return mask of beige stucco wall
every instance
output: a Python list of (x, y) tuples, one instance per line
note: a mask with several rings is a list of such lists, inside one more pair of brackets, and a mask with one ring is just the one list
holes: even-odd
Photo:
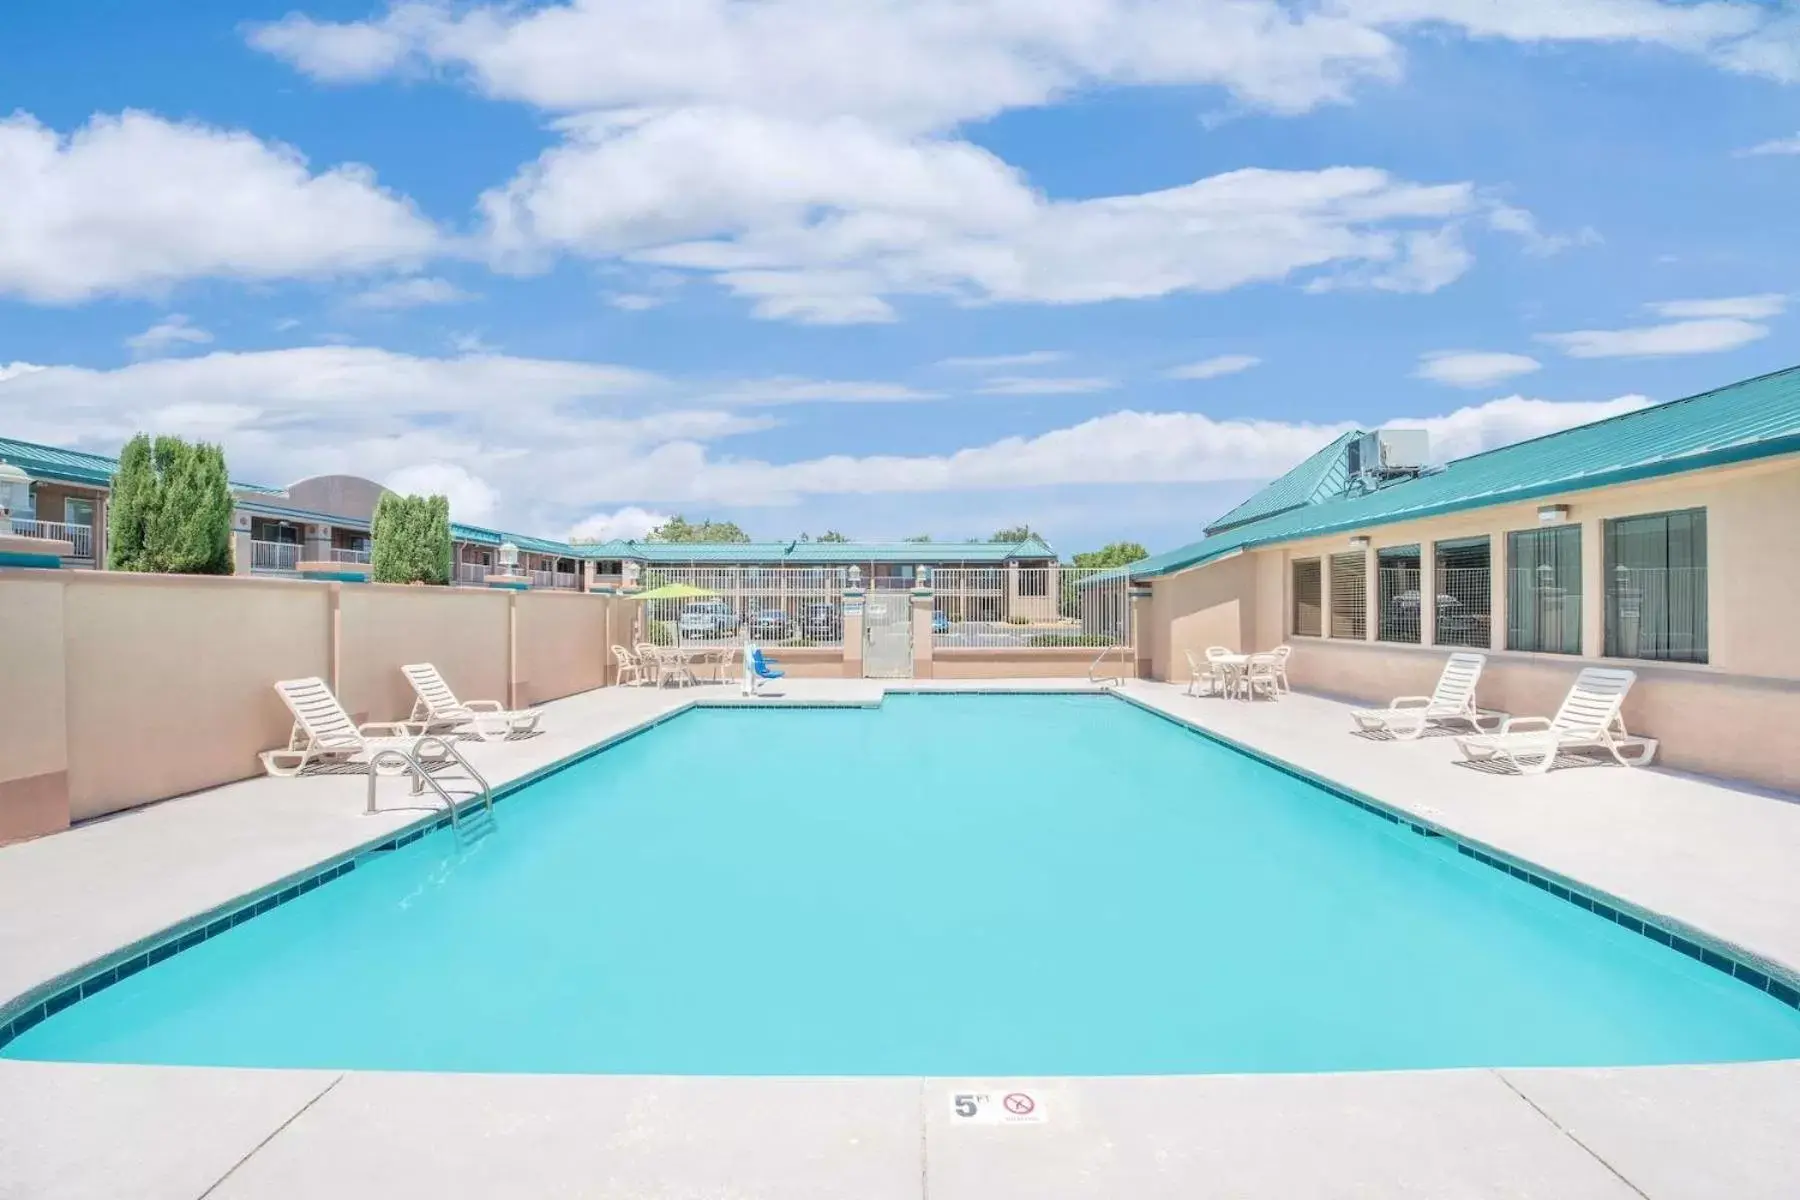
[(194, 577), (63, 572), (67, 738), (71, 819), (79, 820), (254, 774), (257, 752), (285, 741), (290, 719), (270, 685), (280, 678), (328, 674), (330, 641), (329, 598), (325, 586), (229, 577)]
[[(1791, 733), (1800, 723), (1800, 625), (1789, 602), (1800, 590), (1800, 456), (1781, 459), (1375, 527), (1264, 548), (1152, 583), (1154, 629), (1145, 631), (1157, 678), (1185, 679), (1184, 649), (1209, 640), (1230, 646), (1231, 614), (1249, 612), (1242, 649), (1265, 649), (1285, 641), (1296, 647), (1289, 673), (1296, 686), (1370, 700), (1430, 691), (1447, 649), (1298, 637), (1290, 632), (1291, 561), (1351, 550), (1352, 532), (1371, 537), (1370, 554), (1381, 548), (1490, 535), (1496, 611), (1502, 607), (1506, 532), (1539, 528), (1539, 506), (1568, 504), (1570, 521), (1582, 525), (1583, 654), (1547, 656), (1492, 648), (1481, 691), (1482, 704), (1522, 714), (1552, 714), (1578, 669), (1587, 665), (1629, 666), (1640, 675), (1624, 714), (1634, 730), (1662, 739), (1666, 765), (1800, 791), (1800, 762)], [(1603, 658), (1602, 528), (1607, 519), (1697, 507), (1707, 509), (1709, 664), (1682, 664)], [(1495, 641), (1504, 645), (1504, 623), (1495, 621)]]
[(1251, 556), (1240, 554), (1200, 569), (1156, 581), (1152, 587), (1149, 628), (1143, 631), (1155, 679), (1187, 679), (1186, 653), (1217, 645), (1240, 653), (1260, 648), (1258, 641), (1256, 599), (1259, 593), (1257, 567)]
[[(962, 648), (937, 647), (933, 651), (932, 678), (943, 679), (987, 678), (1057, 678), (1086, 677), (1093, 662), (1103, 651), (1097, 647), (1051, 648)], [(1116, 651), (1111, 657), (1115, 663), (1121, 661)]]
[(508, 701), (509, 625), (510, 592), (469, 588), (441, 588), (375, 584), (349, 584), (340, 587), (341, 625), (337, 688), (342, 705), (358, 720), (402, 720), (411, 712), (415, 696), (399, 668), (407, 663), (433, 662), (459, 699)]
[(0, 843), (65, 828), (68, 823), (68, 750), (64, 727), (65, 691), (63, 590), (54, 571), (0, 571), (0, 614), (4, 614), (4, 635), (0, 637), (0, 778)]
[(519, 704), (536, 704), (605, 685), (608, 651), (608, 621), (609, 597), (572, 592), (532, 591), (516, 593), (516, 658), (515, 677)]

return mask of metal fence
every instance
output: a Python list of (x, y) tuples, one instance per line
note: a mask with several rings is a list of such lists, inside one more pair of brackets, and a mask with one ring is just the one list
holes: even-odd
[(258, 541), (254, 540), (250, 542), (251, 550), (251, 571), (295, 572), (300, 558), (301, 547), (295, 543)]
[(711, 595), (643, 602), (642, 638), (655, 644), (715, 644), (732, 640), (794, 646), (842, 646), (844, 631), (842, 596), (849, 579), (845, 569), (810, 567), (655, 567), (647, 570), (641, 584), (647, 590), (670, 584), (682, 584), (703, 590)]
[(956, 648), (1044, 648), (1068, 646), (1105, 647), (1129, 643), (1129, 580), (1119, 570), (1053, 566), (1025, 568), (939, 568), (930, 573), (933, 592), (933, 646)]
[(12, 532), (18, 536), (50, 539), (69, 542), (72, 546), (71, 558), (90, 559), (94, 556), (93, 545), (93, 527), (89, 525), (44, 521), (14, 517), (11, 521)]

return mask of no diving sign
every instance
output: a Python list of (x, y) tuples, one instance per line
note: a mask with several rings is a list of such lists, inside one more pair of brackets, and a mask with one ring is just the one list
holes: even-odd
[(1048, 1115), (1042, 1094), (1033, 1090), (1017, 1089), (1004, 1091), (955, 1092), (950, 1095), (951, 1120), (954, 1125), (1005, 1125), (1046, 1123)]

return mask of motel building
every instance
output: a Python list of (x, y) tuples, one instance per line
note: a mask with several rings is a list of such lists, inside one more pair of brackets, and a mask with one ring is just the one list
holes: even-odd
[(1661, 739), (1663, 766), (1800, 792), (1800, 625), (1787, 603), (1800, 592), (1800, 372), (1799, 367), (1435, 466), (1420, 430), (1358, 431), (1337, 439), (1207, 527), (1203, 539), (1132, 566), (1140, 676), (1186, 680), (1189, 655), (1219, 645), (1241, 653), (1291, 645), (1290, 678), (1296, 688), (1368, 701), (1430, 693), (1448, 652), (1473, 648), (1488, 655), (1480, 704), (1518, 714), (1552, 714), (1584, 666), (1627, 667), (1639, 676), (1623, 712), (1630, 731)]
[[(618, 590), (680, 580), (706, 587), (742, 604), (779, 603), (784, 595), (836, 594), (849, 584), (877, 591), (910, 591), (928, 582), (944, 594), (957, 619), (1002, 621), (1011, 616), (1053, 617), (1059, 585), (1056, 551), (1036, 537), (1018, 543), (869, 541), (670, 544), (636, 540), (570, 543), (452, 522), (453, 584), (581, 591)], [(341, 474), (302, 479), (284, 489), (233, 483), (235, 573), (263, 577), (355, 581), (369, 577), (372, 516), (383, 487), (374, 481)], [(12, 487), (12, 535), (65, 544), (59, 565), (75, 569), (105, 569), (107, 504), (117, 459), (0, 437), (0, 463), (23, 475)]]

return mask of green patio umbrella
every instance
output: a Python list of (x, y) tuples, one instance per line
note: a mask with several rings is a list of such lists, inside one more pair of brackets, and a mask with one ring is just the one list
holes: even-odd
[(718, 596), (717, 592), (682, 582), (676, 582), (662, 585), (643, 592), (627, 594), (626, 598), (634, 600), (648, 601), (697, 598)]

